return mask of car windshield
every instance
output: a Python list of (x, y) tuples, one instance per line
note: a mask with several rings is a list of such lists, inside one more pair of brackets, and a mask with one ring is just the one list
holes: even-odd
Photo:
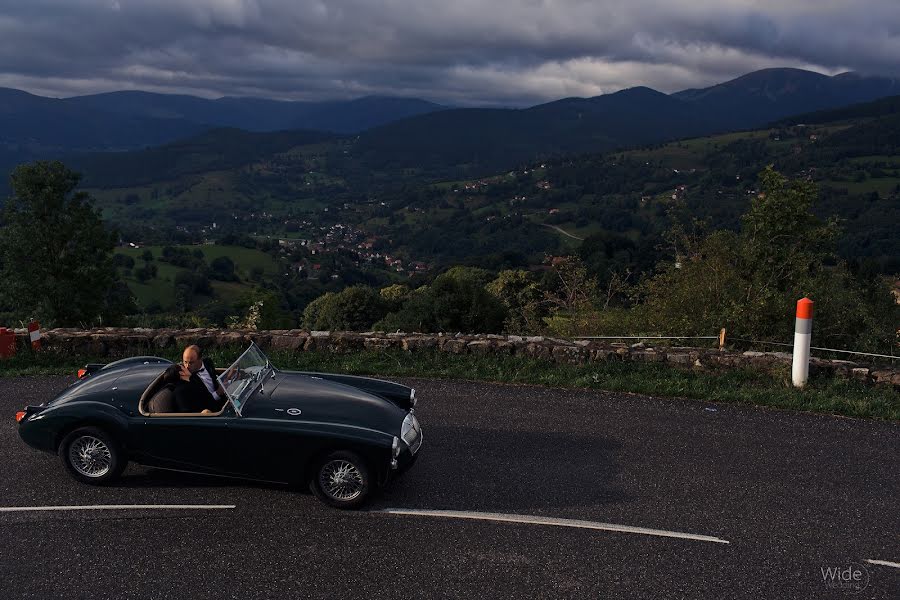
[(268, 359), (254, 342), (244, 353), (221, 374), (218, 379), (239, 415), (243, 406), (262, 380), (272, 371), (272, 367)]

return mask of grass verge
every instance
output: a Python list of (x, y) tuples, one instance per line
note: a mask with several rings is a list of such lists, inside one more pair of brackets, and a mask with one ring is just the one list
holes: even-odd
[[(624, 362), (608, 362), (583, 365), (567, 365), (523, 357), (504, 356), (456, 355), (434, 351), (407, 352), (397, 351), (368, 351), (343, 354), (320, 352), (276, 352), (269, 353), (272, 363), (283, 369), (335, 372), (386, 377), (414, 377), (473, 380), (638, 393), (649, 395), (763, 406), (863, 418), (900, 421), (900, 393), (889, 387), (868, 385), (860, 382), (833, 378), (813, 378), (804, 389), (798, 390), (789, 385), (789, 372), (779, 376), (744, 370), (713, 372), (688, 371), (664, 365)], [(106, 359), (48, 353), (31, 354), (26, 352), (0, 363), (0, 376), (72, 374), (87, 362), (110, 362)], [(215, 349), (209, 353), (216, 365), (224, 366), (233, 361), (241, 350)], [(160, 354), (175, 361), (181, 357), (179, 353), (168, 352)]]

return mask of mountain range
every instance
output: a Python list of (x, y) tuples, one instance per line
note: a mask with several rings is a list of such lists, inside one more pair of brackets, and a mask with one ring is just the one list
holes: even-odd
[[(357, 136), (350, 150), (364, 168), (384, 172), (414, 169), (429, 178), (465, 177), (496, 171), (524, 162), (566, 154), (601, 151), (680, 138), (757, 127), (796, 114), (829, 109), (900, 94), (900, 80), (848, 73), (832, 76), (796, 69), (764, 69), (715, 86), (666, 94), (641, 86), (591, 98), (567, 98), (523, 109), (454, 109), (417, 99), (373, 97), (331, 102), (290, 102), (252, 98), (223, 98), (212, 100), (189, 96), (127, 91), (59, 99), (45, 98), (17, 90), (0, 89), (0, 169), (7, 170), (16, 163), (37, 158), (66, 157), (87, 152), (135, 150), (184, 140), (222, 126), (253, 132), (302, 129), (297, 141), (308, 139), (310, 130)], [(252, 137), (260, 152), (287, 144), (290, 137), (282, 133), (261, 133)], [(253, 154), (253, 148), (239, 148), (241, 155)], [(177, 144), (181, 149), (193, 145), (189, 140)], [(86, 173), (102, 185), (98, 173)], [(133, 160), (144, 160), (146, 155), (139, 152)], [(87, 162), (103, 162), (102, 155)]]
[(60, 101), (65, 105), (89, 111), (118, 116), (152, 120), (166, 119), (187, 122), (206, 127), (229, 127), (253, 131), (271, 131), (305, 129), (351, 134), (395, 120), (444, 109), (443, 106), (419, 99), (369, 96), (352, 100), (316, 102), (284, 101), (254, 98), (225, 97), (213, 100), (183, 95), (169, 95), (135, 91), (122, 91), (102, 94), (68, 98)]
[(353, 100), (321, 102), (292, 102), (253, 98), (226, 97), (214, 100), (184, 95), (172, 95), (133, 91), (124, 91), (60, 99), (37, 96), (20, 90), (0, 88), (0, 170), (6, 170), (18, 163), (41, 158), (56, 158), (74, 153), (135, 150), (184, 139), (217, 128), (235, 128), (253, 132), (314, 129), (319, 131), (351, 134), (399, 119), (443, 109), (440, 105), (417, 99), (369, 96)]
[[(765, 69), (709, 88), (687, 90), (668, 95), (645, 87), (638, 87), (591, 98), (570, 98), (518, 110), (488, 110), (468, 109), (446, 110), (387, 124), (365, 132), (360, 138), (359, 149), (374, 167), (405, 166), (436, 169), (438, 175), (449, 177), (473, 175), (555, 155), (602, 151), (722, 132), (756, 128), (791, 115), (834, 108), (900, 94), (900, 80), (847, 73), (831, 77), (798, 69)], [(459, 166), (473, 166), (472, 172), (460, 171)]]

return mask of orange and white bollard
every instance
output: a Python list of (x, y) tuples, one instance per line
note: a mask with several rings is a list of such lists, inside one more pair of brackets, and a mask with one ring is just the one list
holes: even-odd
[(41, 339), (40, 326), (39, 322), (35, 321), (31, 321), (28, 325), (27, 329), (28, 329), (31, 346), (33, 350), (39, 350), (41, 347)]
[(813, 310), (813, 301), (808, 298), (802, 298), (797, 302), (795, 328), (795, 335), (793, 349), (792, 382), (795, 387), (803, 387), (808, 380)]

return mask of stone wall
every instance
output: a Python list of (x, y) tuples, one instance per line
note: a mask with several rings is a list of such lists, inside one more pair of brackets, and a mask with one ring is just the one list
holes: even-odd
[[(244, 346), (253, 341), (264, 349), (297, 352), (320, 351), (342, 353), (373, 349), (392, 349), (404, 351), (432, 350), (456, 354), (497, 354), (521, 356), (564, 363), (581, 364), (606, 361), (653, 362), (691, 369), (719, 369), (742, 368), (784, 375), (790, 372), (792, 354), (780, 352), (749, 352), (687, 347), (657, 347), (601, 341), (574, 341), (540, 336), (379, 333), (369, 333), (293, 330), (245, 331), (205, 329), (140, 329), (100, 328), (91, 330), (55, 329), (42, 331), (44, 351), (112, 358), (154, 353), (164, 350), (172, 352), (194, 342), (206, 348)], [(876, 366), (847, 361), (812, 358), (810, 366), (811, 375), (850, 378), (900, 387), (900, 369), (896, 366)], [(27, 348), (27, 331), (17, 330), (19, 349)]]

